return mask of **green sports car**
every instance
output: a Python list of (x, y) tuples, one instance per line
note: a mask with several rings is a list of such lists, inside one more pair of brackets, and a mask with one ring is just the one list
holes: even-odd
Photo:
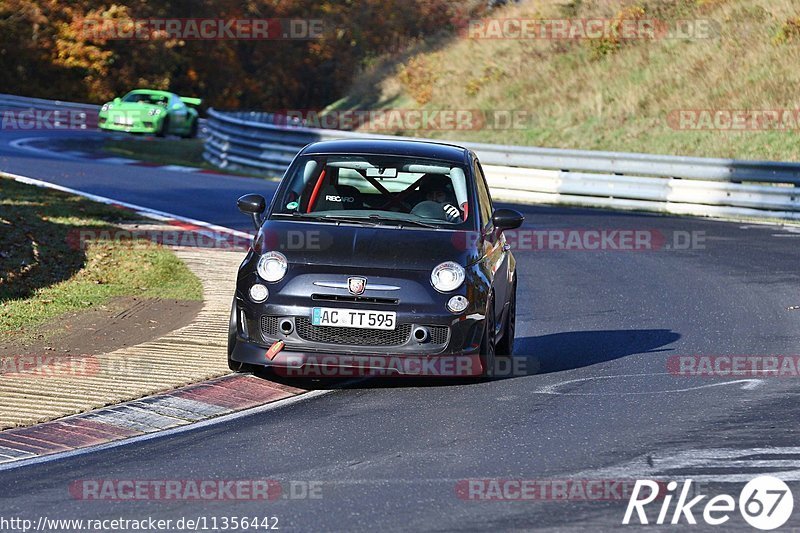
[(169, 134), (179, 135), (186, 138), (195, 137), (197, 133), (199, 116), (197, 111), (193, 106), (201, 105), (202, 99), (182, 97), (169, 92), (157, 90), (138, 89), (103, 105), (99, 113), (98, 125), (101, 130), (154, 134), (162, 137)]

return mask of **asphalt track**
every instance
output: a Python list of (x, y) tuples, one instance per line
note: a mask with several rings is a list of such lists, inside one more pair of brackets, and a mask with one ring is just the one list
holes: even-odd
[[(745, 480), (770, 472), (789, 482), (797, 500), (800, 477), (798, 377), (760, 377), (744, 379), (675, 376), (668, 371), (668, 357), (679, 355), (797, 355), (800, 335), (800, 302), (800, 233), (773, 226), (582, 209), (518, 206), (527, 215), (524, 229), (645, 230), (672, 239), (693, 233), (704, 240), (689, 250), (618, 251), (516, 250), (520, 276), (516, 358), (526, 370), (515, 376), (477, 384), (399, 380), (359, 382), (307, 401), (164, 438), (0, 472), (0, 517), (101, 518), (277, 516), (282, 531), (376, 531), (530, 530), (540, 528), (581, 531), (604, 531), (619, 528), (627, 501), (476, 501), (459, 497), (459, 481), (474, 479), (620, 480), (649, 477), (701, 480), (703, 494), (738, 494)], [(9, 144), (20, 132), (0, 132), (0, 170), (44, 180), (84, 191), (237, 229), (249, 229), (249, 221), (235, 210), (235, 198), (246, 192), (273, 193), (274, 183), (245, 178), (173, 172), (65, 159), (22, 150)], [(321, 498), (280, 498), (274, 501), (84, 501), (69, 493), (69, 485), (79, 479), (233, 480), (267, 478), (289, 483), (320, 482)], [(736, 512), (720, 530), (752, 530)], [(800, 526), (797, 510), (785, 528)], [(655, 503), (648, 514), (653, 521), (659, 509)], [(684, 526), (659, 526), (666, 530), (684, 530)]]

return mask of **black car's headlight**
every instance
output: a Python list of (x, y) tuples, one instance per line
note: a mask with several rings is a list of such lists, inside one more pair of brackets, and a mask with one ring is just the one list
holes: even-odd
[(440, 264), (434, 268), (431, 274), (431, 284), (438, 292), (450, 292), (460, 287), (463, 283), (465, 279), (465, 271), (463, 267), (453, 261), (449, 261)]
[(276, 282), (281, 280), (285, 275), (288, 268), (288, 263), (286, 258), (282, 253), (271, 251), (262, 255), (259, 259), (257, 265), (257, 274), (263, 279), (268, 282)]

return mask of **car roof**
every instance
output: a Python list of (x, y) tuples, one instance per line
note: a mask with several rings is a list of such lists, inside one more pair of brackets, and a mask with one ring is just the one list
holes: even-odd
[(399, 139), (359, 139), (355, 140), (343, 139), (342, 140), (320, 141), (309, 144), (301, 151), (301, 155), (324, 154), (365, 154), (388, 155), (399, 155), (441, 160), (456, 163), (464, 163), (468, 149), (455, 145), (435, 142)]

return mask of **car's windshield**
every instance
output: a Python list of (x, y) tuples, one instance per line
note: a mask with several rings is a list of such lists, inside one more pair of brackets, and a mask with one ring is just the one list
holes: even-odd
[(465, 229), (471, 225), (470, 215), (475, 212), (471, 205), (471, 188), (464, 166), (450, 162), (409, 157), (377, 155), (317, 155), (299, 158), (289, 171), (270, 216), (283, 216), (303, 214), (320, 218), (357, 220), (361, 218), (375, 222), (390, 223), (394, 221), (418, 222), (439, 227)]
[(165, 107), (168, 102), (168, 97), (164, 95), (149, 93), (129, 93), (123, 98), (122, 102), (133, 103), (142, 103), (158, 105)]

